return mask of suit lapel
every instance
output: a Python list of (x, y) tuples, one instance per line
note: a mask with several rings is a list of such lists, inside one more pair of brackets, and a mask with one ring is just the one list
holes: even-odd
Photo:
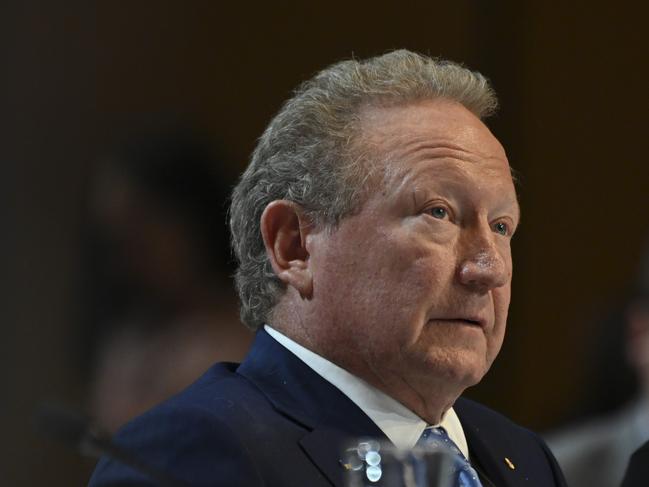
[[(523, 454), (518, 446), (511, 443), (509, 439), (502, 435), (502, 431), (490, 429), (490, 425), (483, 422), (478, 422), (465, 406), (465, 400), (461, 398), (455, 403), (454, 408), (462, 424), (469, 448), (471, 463), (477, 465), (477, 470), (486, 477), (494, 485), (500, 487), (519, 487), (537, 485), (533, 482), (534, 477), (527, 469), (525, 459), (519, 456)], [(487, 482), (483, 482), (484, 487), (491, 485)]]
[[(508, 467), (505, 459), (507, 455), (502, 455), (499, 449), (493, 445), (487, 445), (479, 433), (479, 429), (470, 424), (467, 424), (461, 417), (461, 420), (469, 448), (471, 463), (475, 465), (482, 476), (486, 477), (493, 485), (500, 487), (513, 487), (519, 485), (519, 476), (517, 472)], [(491, 485), (487, 482), (483, 482), (484, 487)]]
[(383, 433), (369, 417), (339, 390), (319, 375), (264, 331), (260, 330), (246, 359), (236, 371), (255, 384), (279, 412), (300, 424), (307, 430), (304, 436), (300, 441), (300, 445), (306, 454), (334, 486), (343, 485), (343, 477), (344, 469), (342, 459), (343, 448), (350, 439), (364, 437), (386, 439)]

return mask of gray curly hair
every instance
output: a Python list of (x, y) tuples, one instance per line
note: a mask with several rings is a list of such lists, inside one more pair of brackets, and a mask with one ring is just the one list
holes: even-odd
[(485, 77), (453, 62), (430, 58), (403, 49), (365, 60), (348, 60), (330, 66), (299, 86), (291, 99), (286, 102), (260, 138), (248, 166), (233, 191), (230, 212), (230, 223), (233, 250), (238, 262), (235, 282), (241, 303), (241, 319), (249, 328), (256, 329), (271, 318), (271, 312), (285, 290), (285, 285), (275, 274), (267, 257), (260, 229), (261, 215), (268, 204), (275, 200), (289, 200), (299, 205), (310, 222), (316, 226), (323, 225), (333, 229), (344, 218), (359, 210), (369, 189), (371, 156), (363, 146), (360, 125), (362, 109), (369, 106), (397, 105), (419, 100), (442, 98), (458, 102), (481, 119), (492, 114), (497, 106), (496, 96)]

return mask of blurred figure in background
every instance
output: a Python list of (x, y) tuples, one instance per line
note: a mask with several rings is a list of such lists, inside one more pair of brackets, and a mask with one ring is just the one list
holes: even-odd
[(226, 208), (230, 182), (207, 147), (194, 137), (179, 133), (172, 133), (133, 141), (100, 162), (91, 185), (91, 212), (89, 281), (89, 331), (94, 364), (90, 396), (90, 411), (99, 424), (112, 432), (133, 417), (187, 386), (215, 361), (238, 361), (244, 356), (252, 336), (239, 322), (236, 301), (229, 278), (231, 269), (226, 221)]
[(646, 487), (649, 476), (649, 440), (640, 448), (634, 452), (629, 462), (621, 487)]
[(615, 313), (605, 322), (606, 329), (600, 340), (597, 367), (593, 369), (591, 393), (588, 398), (593, 408), (598, 406), (605, 410), (615, 403), (625, 402), (623, 406), (576, 427), (569, 427), (548, 438), (549, 446), (559, 461), (569, 485), (573, 487), (607, 487), (620, 485), (631, 454), (649, 438), (649, 241), (639, 267), (637, 283), (630, 298), (619, 313)]

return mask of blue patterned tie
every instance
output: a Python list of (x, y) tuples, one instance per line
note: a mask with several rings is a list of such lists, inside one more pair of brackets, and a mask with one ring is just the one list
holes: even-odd
[(454, 442), (450, 438), (445, 430), (441, 427), (429, 427), (425, 429), (416, 445), (426, 448), (445, 448), (449, 449), (455, 454), (454, 459), (454, 474), (455, 479), (454, 486), (461, 487), (483, 487), (476, 472)]

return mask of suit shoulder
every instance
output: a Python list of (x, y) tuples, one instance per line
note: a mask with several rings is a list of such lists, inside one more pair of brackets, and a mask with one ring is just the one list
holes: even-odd
[[(207, 479), (223, 479), (223, 485), (230, 485), (232, 471), (241, 472), (240, 485), (263, 485), (252, 459), (238, 428), (263, 413), (265, 398), (246, 380), (235, 372), (235, 364), (216, 364), (193, 384), (182, 392), (129, 422), (116, 435), (114, 441), (117, 446), (133, 454), (143, 463), (193, 485), (207, 485)], [(91, 487), (109, 485), (129, 485), (146, 486), (153, 485), (141, 474), (111, 459), (102, 457), (90, 482)]]
[(181, 409), (185, 407), (198, 408), (204, 407), (214, 412), (227, 412), (234, 404), (253, 402), (265, 402), (265, 398), (255, 386), (235, 371), (240, 364), (223, 362), (215, 364), (190, 386), (152, 410), (168, 408)]

